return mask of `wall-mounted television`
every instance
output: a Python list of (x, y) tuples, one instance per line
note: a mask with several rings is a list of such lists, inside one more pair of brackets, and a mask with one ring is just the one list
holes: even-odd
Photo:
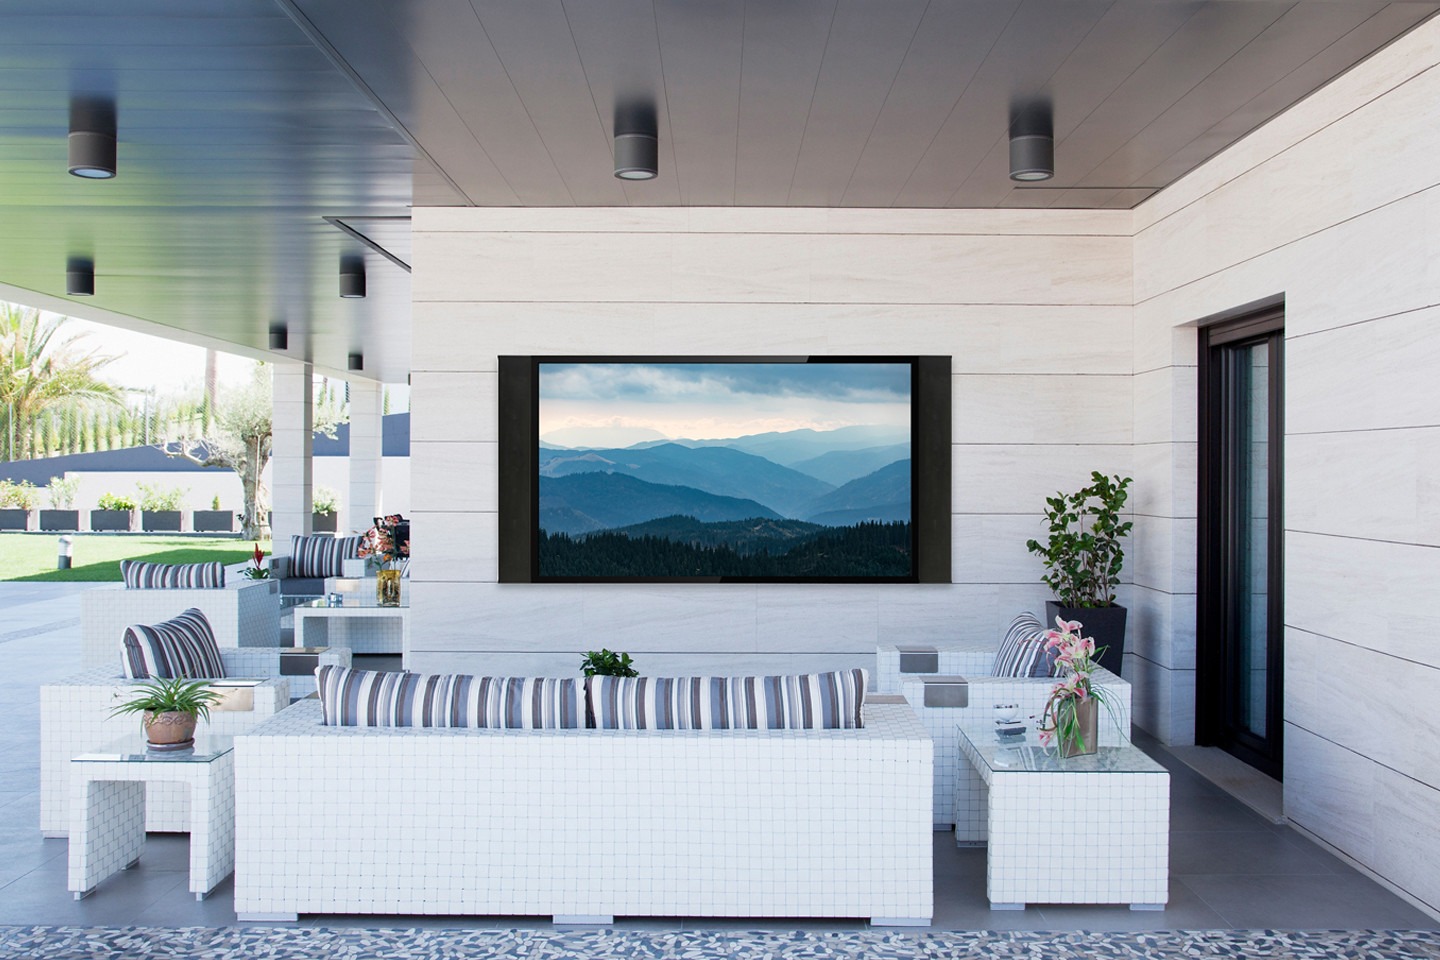
[(948, 582), (950, 578), (950, 357), (651, 357), (500, 357), (500, 578), (502, 582)]

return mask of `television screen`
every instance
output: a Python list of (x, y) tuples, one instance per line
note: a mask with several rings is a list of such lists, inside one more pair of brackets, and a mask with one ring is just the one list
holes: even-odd
[(912, 439), (915, 427), (915, 358), (733, 359), (661, 360), (534, 358), (534, 580), (914, 581), (916, 577)]

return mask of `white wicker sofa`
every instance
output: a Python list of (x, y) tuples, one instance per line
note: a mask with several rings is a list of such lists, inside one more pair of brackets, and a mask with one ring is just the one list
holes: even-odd
[(558, 922), (607, 923), (616, 916), (869, 917), (874, 923), (927, 925), (932, 915), (931, 741), (907, 704), (866, 702), (863, 729), (493, 729), (322, 725), (322, 703), (303, 700), (236, 740), (236, 840), (235, 909), (240, 920), (290, 920), (301, 914), (551, 915)]
[[(995, 643), (958, 643), (925, 647), (882, 645), (877, 650), (877, 691), (902, 694), (913, 707), (935, 743), (934, 823), (937, 828), (953, 827), (964, 808), (964, 793), (984, 786), (978, 775), (960, 754), (956, 722), (974, 712), (990, 718), (997, 703), (1017, 704), (1028, 727), (1040, 716), (1056, 679), (1048, 677), (1021, 678), (991, 676), (996, 657)], [(1130, 738), (1131, 688), (1128, 682), (1102, 668), (1093, 677), (1114, 704), (1114, 716), (1101, 709), (1099, 739), (1100, 745), (1113, 745)], [(976, 842), (984, 838), (975, 834), (976, 825), (968, 824), (956, 834), (961, 842)]]
[[(96, 668), (40, 687), (40, 827), (44, 837), (67, 837), (70, 826), (70, 759), (78, 755), (140, 731), (139, 719), (132, 715), (110, 716), (114, 706), (122, 701), (138, 681), (126, 679), (120, 671), (120, 643), (112, 640), (109, 668)], [(258, 679), (246, 709), (246, 696), (234, 696), (226, 709), (212, 711), (209, 721), (201, 721), (201, 729), (223, 734), (239, 734), (272, 717), (290, 704), (291, 680), (300, 681), (300, 689), (313, 689), (313, 677), (281, 677), (280, 650), (259, 648), (220, 649), (228, 677)], [(151, 784), (147, 788), (146, 829), (154, 832), (186, 832), (189, 821), (189, 794), (183, 784)], [(319, 654), (320, 662), (345, 666), (351, 662), (349, 649), (333, 648)]]

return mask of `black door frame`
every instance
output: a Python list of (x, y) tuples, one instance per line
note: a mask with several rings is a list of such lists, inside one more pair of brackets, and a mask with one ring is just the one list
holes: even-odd
[[(1284, 306), (1282, 302), (1201, 329), (1198, 360), (1199, 386), (1196, 672), (1196, 744), (1219, 746), (1279, 780), (1283, 770), (1283, 570)], [(1233, 728), (1227, 688), (1231, 667), (1229, 638), (1235, 637), (1233, 581), (1235, 538), (1226, 538), (1227, 504), (1233, 503), (1238, 470), (1223, 455), (1232, 424), (1233, 400), (1225, 391), (1225, 348), (1269, 342), (1271, 375), (1268, 426), (1273, 451), (1268, 480), (1269, 514), (1267, 541), (1267, 664), (1268, 706), (1265, 739)]]

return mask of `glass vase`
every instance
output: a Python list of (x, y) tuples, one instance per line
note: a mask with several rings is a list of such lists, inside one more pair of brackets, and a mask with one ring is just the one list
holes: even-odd
[(401, 605), (401, 571), (397, 569), (381, 569), (377, 571), (376, 588), (376, 599), (378, 606), (397, 607)]
[(1073, 711), (1074, 723), (1068, 730), (1063, 728), (1057, 732), (1061, 756), (1066, 758), (1093, 754), (1097, 752), (1098, 726), (1098, 701), (1093, 698), (1082, 701), (1072, 701), (1069, 710)]

